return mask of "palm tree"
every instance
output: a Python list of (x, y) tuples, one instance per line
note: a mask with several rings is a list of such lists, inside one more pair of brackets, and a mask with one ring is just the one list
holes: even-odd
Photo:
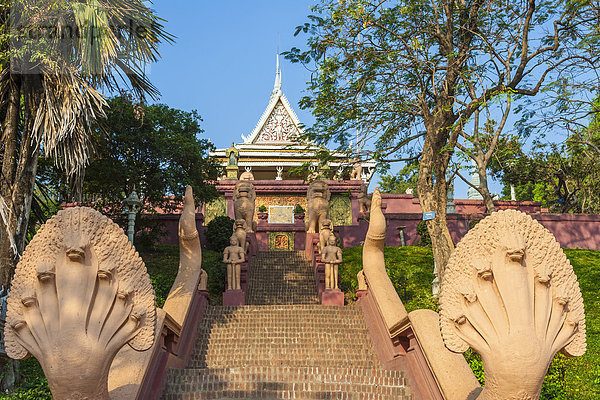
[(103, 117), (106, 102), (102, 92), (111, 93), (127, 88), (140, 98), (147, 96), (155, 98), (160, 94), (144, 74), (144, 65), (159, 60), (158, 46), (164, 42), (172, 42), (173, 37), (166, 32), (160, 18), (141, 0), (108, 0), (54, 1), (0, 0), (0, 117), (3, 121), (0, 144), (1, 167), (0, 188), (0, 284), (7, 285), (17, 262), (24, 248), (39, 155), (50, 157), (74, 181), (81, 179), (92, 150), (91, 129), (95, 121)]

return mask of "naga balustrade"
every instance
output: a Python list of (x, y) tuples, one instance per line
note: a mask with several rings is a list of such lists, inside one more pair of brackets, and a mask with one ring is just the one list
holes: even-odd
[(184, 209), (181, 216), (179, 226), (180, 252), (180, 262), (178, 274), (163, 307), (157, 309), (156, 330), (156, 338), (152, 347), (148, 351), (138, 352), (127, 346), (123, 347), (114, 360), (109, 373), (109, 391), (111, 400), (127, 400), (136, 399), (153, 400), (161, 397), (166, 381), (166, 373), (169, 368), (184, 368), (188, 363), (197, 338), (199, 325), (208, 304), (209, 298), (206, 288), (206, 272), (201, 269), (202, 258), (200, 242), (196, 225), (195, 207), (191, 187), (187, 186)]

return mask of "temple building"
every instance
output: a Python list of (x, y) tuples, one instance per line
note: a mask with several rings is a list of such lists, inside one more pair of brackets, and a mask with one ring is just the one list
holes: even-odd
[[(307, 210), (307, 190), (311, 181), (318, 179), (327, 182), (330, 195), (328, 216), (336, 226), (350, 226), (358, 223), (358, 198), (363, 184), (368, 185), (375, 171), (375, 162), (371, 160), (358, 160), (349, 152), (331, 151), (328, 163), (321, 161), (316, 153), (327, 149), (302, 141), (303, 133), (302, 125), (282, 90), (281, 72), (277, 55), (275, 82), (266, 108), (254, 129), (246, 136), (242, 135), (242, 143), (233, 143), (229, 148), (218, 149), (211, 153), (223, 168), (223, 175), (215, 185), (221, 196), (204, 207), (205, 223), (209, 222), (217, 216), (226, 215), (234, 219), (235, 186), (241, 180), (250, 180), (254, 191), (256, 211), (253, 218), (258, 227), (257, 237), (269, 242), (269, 248), (292, 250), (304, 246), (304, 222), (293, 211), (300, 207)], [(262, 215), (267, 219), (259, 220), (260, 209), (266, 210)]]
[[(254, 180), (303, 180), (309, 172), (319, 170), (324, 179), (340, 179), (347, 174), (354, 164), (354, 160), (349, 158), (348, 153), (336, 152), (331, 152), (332, 160), (326, 165), (320, 164), (316, 153), (320, 148), (314, 145), (297, 141), (303, 134), (302, 125), (282, 90), (281, 70), (279, 64), (279, 55), (277, 55), (276, 75), (273, 89), (267, 107), (252, 132), (246, 136), (242, 135), (242, 143), (234, 144), (228, 149), (218, 149), (210, 154), (217, 158), (226, 171), (222, 179), (236, 180), (244, 172), (252, 173)], [(362, 171), (362, 179), (368, 184), (375, 171), (375, 161), (361, 161)], [(304, 174), (299, 170), (304, 166)]]

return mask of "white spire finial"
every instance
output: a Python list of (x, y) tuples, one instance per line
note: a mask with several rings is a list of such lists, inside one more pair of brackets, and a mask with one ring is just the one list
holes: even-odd
[(274, 86), (272, 94), (272, 96), (276, 95), (280, 93), (281, 93), (281, 74), (279, 62), (279, 52), (277, 52), (276, 61), (276, 74)]

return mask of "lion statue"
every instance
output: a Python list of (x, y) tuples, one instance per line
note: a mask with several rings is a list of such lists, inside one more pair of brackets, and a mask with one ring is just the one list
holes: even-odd
[(367, 188), (365, 184), (364, 183), (361, 185), (361, 189), (357, 197), (358, 202), (359, 206), (359, 211), (367, 215), (370, 211), (371, 205), (371, 200), (368, 196), (367, 192)]
[(256, 193), (253, 185), (250, 181), (244, 180), (239, 182), (235, 185), (234, 194), (234, 215), (236, 221), (240, 219), (244, 220), (246, 232), (253, 232), (253, 221), (255, 206)]
[(333, 230), (334, 226), (331, 220), (325, 217), (321, 222), (319, 226), (319, 232), (320, 252), (322, 252), (324, 247), (328, 245), (329, 236), (333, 235)]
[(350, 180), (361, 180), (362, 178), (362, 171), (363, 169), (360, 160), (356, 160), (353, 166), (350, 176)]
[(317, 233), (322, 221), (328, 217), (329, 201), (331, 195), (327, 184), (323, 181), (318, 180), (313, 182), (308, 186), (307, 197), (307, 207), (305, 227), (307, 233)]
[(246, 221), (242, 219), (237, 219), (234, 224), (233, 227), (233, 235), (236, 236), (236, 237), (238, 241), (238, 245), (243, 248), (245, 252), (248, 250), (249, 244), (246, 239), (246, 231), (245, 227), (246, 225)]

